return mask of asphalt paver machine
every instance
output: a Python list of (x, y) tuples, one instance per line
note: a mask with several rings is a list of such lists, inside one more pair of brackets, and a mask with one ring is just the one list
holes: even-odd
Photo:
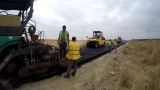
[[(44, 37), (40, 38), (44, 33), (44, 31), (39, 32), (39, 34), (35, 35), (36, 30), (36, 21), (35, 25), (31, 24), (29, 24), (29, 20), (35, 22), (31, 19), (33, 14), (33, 10), (34, 0), (0, 0), (0, 10), (1, 8), (0, 17), (0, 77), (4, 77), (17, 74), (20, 78), (25, 78), (35, 76), (39, 76), (53, 72), (54, 72), (59, 69), (60, 65), (59, 55), (59, 51), (58, 48), (48, 44), (44, 44)], [(18, 13), (14, 15), (9, 14), (8, 11), (10, 10), (14, 10), (18, 11)]]

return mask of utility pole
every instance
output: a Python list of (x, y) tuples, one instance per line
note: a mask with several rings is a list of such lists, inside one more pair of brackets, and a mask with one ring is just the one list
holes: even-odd
[(148, 40), (149, 38), (149, 28), (148, 30)]

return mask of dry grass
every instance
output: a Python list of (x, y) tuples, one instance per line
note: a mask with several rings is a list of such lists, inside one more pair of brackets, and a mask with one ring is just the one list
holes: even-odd
[(131, 88), (131, 85), (132, 77), (130, 69), (132, 69), (128, 66), (130, 65), (125, 65), (125, 66), (122, 70), (121, 81), (120, 82), (121, 86), (127, 88)]
[[(150, 40), (151, 41), (146, 41), (130, 42), (130, 46), (125, 48), (123, 52), (126, 57), (127, 61), (124, 62), (128, 64), (123, 66), (125, 67), (122, 68), (121, 75), (122, 73), (121, 78), (120, 85), (126, 89), (137, 90), (160, 90), (160, 45), (160, 41)], [(126, 54), (126, 52), (130, 52), (130, 55)]]
[(160, 57), (160, 44), (159, 46), (160, 42), (160, 41), (155, 42), (157, 41), (153, 41), (147, 42), (149, 41), (141, 42), (143, 41), (140, 42), (132, 43), (134, 46), (134, 54), (138, 54), (144, 52), (146, 57), (144, 58), (143, 62), (149, 65), (154, 65), (158, 64), (160, 60), (159, 61)]

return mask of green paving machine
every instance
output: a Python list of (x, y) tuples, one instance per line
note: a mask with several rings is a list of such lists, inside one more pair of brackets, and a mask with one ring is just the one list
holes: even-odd
[[(20, 78), (23, 78), (40, 76), (59, 70), (60, 64), (59, 56), (59, 52), (58, 48), (48, 44), (44, 44), (44, 35), (43, 38), (44, 32), (45, 31), (40, 31), (37, 35), (36, 32), (36, 22), (32, 20), (31, 19), (33, 14), (33, 10), (34, 0), (0, 0), (0, 77), (4, 77), (17, 74)], [(13, 15), (8, 13), (11, 9), (12, 10), (18, 11), (18, 13)], [(35, 24), (31, 24), (28, 22), (32, 22), (35, 23)]]

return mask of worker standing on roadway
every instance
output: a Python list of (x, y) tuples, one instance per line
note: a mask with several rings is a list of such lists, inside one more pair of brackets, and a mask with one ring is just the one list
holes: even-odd
[(72, 37), (72, 42), (70, 43), (69, 44), (66, 49), (68, 50), (66, 50), (67, 52), (66, 57), (68, 58), (67, 73), (64, 77), (65, 78), (70, 78), (70, 73), (73, 66), (73, 71), (71, 75), (74, 76), (75, 76), (75, 75), (77, 71), (77, 62), (81, 56), (80, 54), (80, 50), (82, 50), (82, 46), (78, 43), (76, 41), (76, 37)]
[(112, 45), (111, 38), (108, 43), (109, 49), (110, 54), (111, 52), (111, 47)]
[(60, 53), (62, 61), (65, 57), (66, 55), (66, 48), (68, 43), (69, 45), (69, 33), (66, 29), (66, 28), (65, 24), (62, 28), (64, 30), (60, 31), (58, 40), (57, 44), (59, 44), (60, 49), (61, 47)]
[(115, 54), (117, 51), (117, 40), (115, 38), (114, 44), (115, 50)]

